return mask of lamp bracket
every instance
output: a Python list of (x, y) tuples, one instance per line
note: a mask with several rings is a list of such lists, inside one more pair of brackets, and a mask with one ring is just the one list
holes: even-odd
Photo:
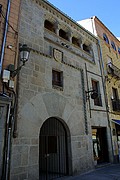
[(93, 92), (97, 92), (94, 90), (89, 90), (85, 92), (87, 93), (86, 94), (92, 93)]
[(18, 74), (22, 67), (23, 65), (24, 67), (25, 63), (24, 61), (23, 64), (16, 69), (14, 69), (14, 65), (10, 64), (8, 67), (8, 69), (10, 72), (10, 76), (13, 78)]
[(90, 90), (86, 91), (86, 99), (87, 101), (90, 97), (89, 93), (91, 93), (91, 99), (96, 99), (98, 96), (98, 92), (95, 90)]

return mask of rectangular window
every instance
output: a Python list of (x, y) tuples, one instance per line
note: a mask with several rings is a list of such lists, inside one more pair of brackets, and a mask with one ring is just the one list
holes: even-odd
[(113, 111), (120, 111), (120, 101), (118, 95), (118, 90), (116, 88), (112, 88), (112, 94), (113, 94), (111, 98), (112, 102)]
[(55, 70), (52, 70), (52, 85), (54, 86), (63, 87), (63, 72)]
[(116, 88), (112, 88), (113, 95), (113, 99), (116, 100), (118, 100), (118, 92)]
[(102, 106), (102, 103), (100, 91), (99, 82), (94, 80), (92, 80), (92, 89), (96, 91), (98, 93), (98, 97), (94, 99), (94, 105), (98, 106)]

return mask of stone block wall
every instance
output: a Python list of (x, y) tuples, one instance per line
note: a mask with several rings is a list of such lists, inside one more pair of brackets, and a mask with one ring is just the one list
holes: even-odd
[[(87, 64), (88, 70), (94, 72), (94, 73), (89, 75), (88, 82), (90, 82), (95, 73), (100, 76), (100, 71), (98, 59), (97, 46), (97, 39), (81, 29), (81, 35), (86, 39), (87, 37), (93, 45), (94, 59), (80, 48), (78, 49), (70, 44), (70, 49), (63, 47), (60, 43), (61, 39), (57, 35), (53, 35), (48, 36), (49, 31), (45, 30), (44, 25), (44, 21), (46, 14), (50, 14), (51, 18), (56, 17), (56, 14), (61, 23), (65, 23), (62, 18), (66, 18), (63, 15), (45, 2), (43, 1), (22, 0), (21, 3), (20, 24), (19, 29), (20, 34), (19, 39), (20, 43), (24, 43), (31, 47), (30, 59), (22, 69), (20, 73), (19, 80), (18, 114), (17, 115), (17, 125), (18, 137), (13, 140), (11, 166), (11, 180), (18, 179), (28, 179), (35, 180), (39, 179), (39, 139), (41, 127), (47, 119), (54, 117), (60, 120), (64, 125), (66, 129), (69, 129), (70, 135), (70, 151), (68, 154), (71, 164), (69, 166), (69, 174), (75, 174), (85, 172), (93, 168), (93, 155), (92, 148), (91, 127), (94, 120), (90, 120), (88, 103), (85, 100), (85, 90), (87, 90), (85, 64)], [(63, 89), (52, 87), (52, 70), (54, 69), (63, 72)], [(64, 54), (61, 61), (56, 60), (53, 54), (54, 48)], [(101, 126), (108, 126), (102, 122), (106, 121), (106, 113), (105, 118), (101, 120)], [(76, 29), (69, 25), (74, 32), (79, 28), (75, 24)], [(86, 122), (87, 120), (88, 135), (85, 130), (86, 126)], [(101, 110), (105, 109), (104, 97), (103, 100), (103, 106)], [(74, 24), (70, 19), (66, 19), (69, 23)], [(102, 87), (102, 81), (100, 77), (99, 79)], [(101, 91), (103, 94), (103, 90), (101, 86)], [(99, 112), (99, 119), (101, 115)], [(87, 113), (85, 108), (85, 107), (87, 108)], [(95, 121), (96, 126), (96, 120)]]

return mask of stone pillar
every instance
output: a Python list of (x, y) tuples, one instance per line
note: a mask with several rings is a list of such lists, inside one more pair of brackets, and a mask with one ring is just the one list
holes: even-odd
[(79, 47), (82, 48), (82, 39), (80, 38), (78, 39)]
[(57, 20), (54, 25), (55, 31), (55, 32), (59, 37), (59, 22)]
[(72, 42), (72, 31), (70, 29), (67, 33), (68, 39), (70, 42), (71, 44)]
[(81, 44), (80, 42), (80, 46), (83, 50), (83, 44), (85, 43), (85, 39), (81, 38), (80, 37)]
[(89, 46), (90, 53), (93, 57), (93, 45), (91, 43)]

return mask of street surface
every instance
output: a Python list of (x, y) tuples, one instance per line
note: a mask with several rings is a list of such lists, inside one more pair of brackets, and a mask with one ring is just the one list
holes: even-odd
[(94, 170), (90, 172), (80, 175), (61, 178), (61, 180), (120, 180), (120, 164), (109, 164), (109, 165), (102, 167), (97, 168)]

